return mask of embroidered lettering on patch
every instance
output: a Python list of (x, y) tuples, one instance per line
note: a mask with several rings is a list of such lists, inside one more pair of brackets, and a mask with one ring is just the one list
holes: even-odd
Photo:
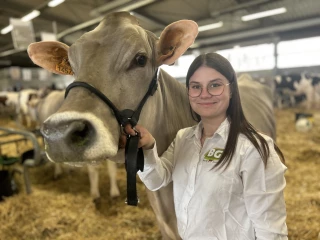
[(216, 148), (214, 148), (210, 150), (204, 155), (204, 160), (202, 161), (210, 162), (214, 161), (218, 161), (223, 153), (224, 149)]

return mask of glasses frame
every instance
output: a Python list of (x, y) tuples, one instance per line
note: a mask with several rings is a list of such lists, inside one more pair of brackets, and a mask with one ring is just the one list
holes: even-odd
[[(230, 82), (226, 84), (221, 84), (223, 85), (223, 89), (221, 93), (216, 95), (212, 95), (208, 90), (209, 83), (206, 87), (207, 89), (207, 93), (208, 91), (209, 95), (214, 96), (219, 96), (224, 92), (225, 86), (231, 85), (232, 83)], [(187, 90), (187, 93), (189, 97), (194, 98), (198, 97), (202, 94), (203, 88), (201, 85), (201, 90), (199, 95), (197, 96), (190, 96), (189, 93), (190, 84)]]

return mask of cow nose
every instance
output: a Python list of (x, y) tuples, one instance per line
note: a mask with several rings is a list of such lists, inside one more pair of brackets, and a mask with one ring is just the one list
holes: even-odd
[(59, 143), (68, 146), (72, 149), (75, 149), (80, 147), (89, 145), (91, 141), (94, 137), (95, 133), (93, 126), (87, 121), (79, 120), (75, 120), (71, 122), (61, 122), (56, 125), (50, 122), (45, 122), (41, 128), (41, 132), (46, 141)]

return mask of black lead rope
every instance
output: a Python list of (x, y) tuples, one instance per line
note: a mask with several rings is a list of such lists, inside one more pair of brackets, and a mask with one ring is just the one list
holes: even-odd
[[(111, 108), (120, 126), (124, 128), (128, 124), (130, 123), (132, 127), (135, 127), (139, 119), (141, 111), (143, 107), (149, 96), (153, 95), (157, 89), (157, 78), (158, 68), (150, 83), (147, 93), (146, 93), (135, 111), (129, 109), (125, 109), (120, 112), (111, 101), (101, 92), (96, 88), (88, 83), (79, 81), (71, 83), (66, 89), (65, 94), (65, 98), (66, 98), (70, 90), (75, 87), (83, 87), (89, 90), (97, 96)], [(137, 206), (139, 201), (137, 196), (136, 183), (136, 174), (138, 170), (143, 171), (144, 161), (144, 157), (142, 148), (138, 148), (138, 143), (141, 135), (137, 132), (136, 136), (131, 136), (127, 134), (127, 140), (125, 148), (125, 165), (127, 173), (127, 198), (126, 202), (128, 205)]]
[(139, 201), (137, 194), (136, 183), (136, 174), (138, 170), (143, 171), (144, 163), (144, 156), (142, 148), (138, 148), (138, 144), (140, 136), (138, 132), (136, 136), (128, 136), (127, 139), (127, 143), (125, 149), (125, 165), (127, 173), (127, 198), (126, 202), (128, 205), (137, 206), (137, 205)]

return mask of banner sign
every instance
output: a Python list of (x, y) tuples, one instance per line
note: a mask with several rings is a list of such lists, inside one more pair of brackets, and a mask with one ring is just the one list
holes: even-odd
[(19, 19), (14, 18), (10, 18), (10, 24), (11, 24), (13, 28), (11, 32), (13, 43), (15, 49), (24, 50), (26, 50), (30, 44), (36, 41), (33, 26), (31, 21), (24, 22)]

